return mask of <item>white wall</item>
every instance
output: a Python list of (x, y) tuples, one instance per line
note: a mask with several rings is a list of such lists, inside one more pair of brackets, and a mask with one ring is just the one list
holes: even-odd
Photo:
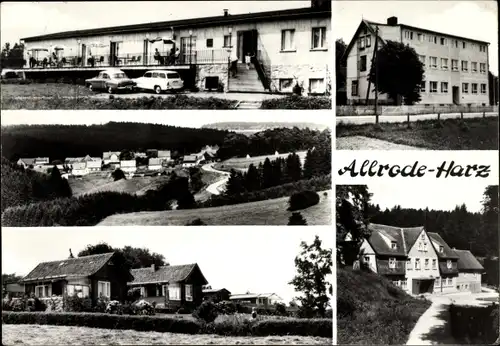
[(362, 244), (360, 248), (360, 251), (364, 251), (364, 256), (368, 257), (368, 261), (369, 267), (373, 272), (377, 273), (376, 256), (375, 252), (367, 240), (365, 239)]
[[(435, 278), (440, 277), (438, 256), (437, 255), (426, 232), (422, 231), (419, 235), (418, 239), (408, 252), (408, 256), (411, 260), (411, 270), (409, 266), (406, 266), (407, 287), (411, 291), (413, 279), (434, 277)], [(425, 242), (427, 245), (427, 251), (419, 251), (419, 244)], [(416, 258), (420, 259), (420, 270), (414, 270), (415, 266), (414, 263)], [(429, 260), (429, 264), (428, 269), (425, 269), (425, 261), (427, 258)], [(434, 259), (436, 262), (436, 268), (433, 270), (432, 263)]]

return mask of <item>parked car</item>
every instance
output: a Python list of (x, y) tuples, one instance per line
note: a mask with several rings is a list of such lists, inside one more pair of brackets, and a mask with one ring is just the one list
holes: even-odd
[(135, 81), (137, 89), (148, 90), (153, 90), (156, 94), (160, 94), (165, 91), (176, 91), (181, 89), (184, 87), (184, 83), (180, 76), (177, 72), (169, 70), (155, 70), (151, 71), (147, 71), (143, 76), (133, 80)]
[(105, 90), (110, 94), (120, 90), (125, 90), (132, 91), (135, 85), (135, 82), (129, 78), (127, 76), (122, 70), (116, 69), (108, 69), (100, 72), (96, 77), (89, 79), (85, 80), (86, 86), (91, 90)]

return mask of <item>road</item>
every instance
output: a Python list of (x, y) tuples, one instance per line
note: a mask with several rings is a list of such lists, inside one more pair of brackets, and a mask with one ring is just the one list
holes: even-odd
[[(336, 117), (336, 124), (339, 125), (340, 123), (347, 124), (359, 125), (366, 124), (375, 124), (375, 115), (370, 115), (362, 116), (342, 116)], [(407, 116), (405, 115), (402, 116), (398, 115), (383, 115), (379, 116), (379, 123), (399, 123), (407, 121)], [(423, 120), (437, 119), (437, 113), (433, 114), (410, 115), (410, 121), (412, 122), (416, 121)], [(451, 113), (449, 114), (441, 114), (440, 118), (443, 120), (446, 119), (460, 118), (460, 113)], [(468, 113), (462, 116), (466, 119), (483, 117), (483, 113)], [(498, 117), (498, 112), (487, 112), (486, 115), (487, 117), (494, 116)]]
[(210, 185), (205, 190), (214, 195), (219, 195), (224, 192), (225, 188), (225, 185), (229, 179), (230, 173), (222, 171), (217, 170), (213, 168), (213, 163), (209, 164), (206, 164), (201, 167), (204, 171), (220, 174), (222, 175), (221, 179)]

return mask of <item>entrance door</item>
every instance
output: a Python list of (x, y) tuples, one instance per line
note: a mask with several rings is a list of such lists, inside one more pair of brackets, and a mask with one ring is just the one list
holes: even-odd
[(190, 37), (181, 37), (180, 50), (181, 55), (180, 58), (181, 64), (187, 64), (196, 63), (195, 59), (196, 49), (196, 36), (192, 36)]
[(459, 87), (458, 86), (454, 86), (453, 85), (452, 90), (453, 103), (457, 105), (460, 104), (459, 89)]
[(242, 31), (238, 32), (238, 56), (240, 61), (245, 62), (244, 57), (249, 53), (252, 55), (257, 55), (257, 30), (250, 30), (248, 31)]
[(82, 44), (82, 55), (81, 53), (82, 59), (82, 66), (86, 66), (87, 56), (86, 57), (87, 53), (86, 55), (87, 51), (87, 48), (85, 44)]
[(143, 61), (144, 65), (148, 65), (149, 64), (148, 59), (149, 42), (148, 40), (144, 40), (143, 51)]
[(109, 65), (112, 66), (116, 66), (117, 56), (117, 43), (115, 42), (110, 42), (110, 55), (109, 60), (110, 58)]

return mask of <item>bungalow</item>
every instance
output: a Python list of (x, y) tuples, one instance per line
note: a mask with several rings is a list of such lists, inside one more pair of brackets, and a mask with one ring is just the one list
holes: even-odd
[(157, 153), (157, 158), (161, 160), (163, 162), (161, 163), (166, 163), (170, 161), (171, 161), (171, 151), (169, 150), (158, 150)]
[(24, 167), (25, 169), (32, 168), (34, 167), (35, 163), (35, 159), (33, 158), (21, 158), (17, 161), (17, 165)]
[(161, 170), (162, 168), (162, 162), (160, 158), (150, 158), (148, 162), (148, 170), (157, 171)]
[(209, 300), (214, 302), (227, 301), (228, 301), (231, 295), (231, 292), (224, 288), (220, 289), (204, 289), (202, 290), (203, 296), (203, 300)]
[(458, 276), (456, 280), (456, 285), (457, 290), (462, 291), (469, 291), (473, 293), (481, 293), (481, 276), (484, 272), (484, 268), (475, 257), (469, 250), (463, 250), (453, 249), (458, 257)]
[(137, 168), (136, 165), (136, 161), (135, 159), (133, 160), (121, 160), (120, 163), (120, 167), (122, 171), (128, 173), (132, 173), (136, 172)]
[(279, 303), (283, 302), (283, 299), (274, 293), (259, 294), (251, 293), (247, 292), (246, 294), (239, 294), (231, 295), (230, 300), (236, 303), (241, 303), (251, 305), (258, 307), (267, 307)]
[(134, 279), (127, 283), (130, 288), (139, 287), (144, 300), (151, 302), (156, 302), (158, 306), (163, 306), (167, 308), (190, 307), (195, 307), (202, 303), (203, 298), (202, 287), (208, 283), (196, 262), (195, 264), (168, 266), (161, 266), (157, 267), (153, 264), (151, 267), (135, 269), (130, 270)]
[(200, 164), (201, 159), (196, 155), (187, 155), (183, 157), (183, 161), (182, 166), (184, 168), (194, 167)]
[(105, 165), (115, 163), (119, 163), (120, 161), (120, 156), (121, 152), (113, 152), (109, 151), (111, 152), (104, 152), (103, 155), (103, 161)]
[(71, 170), (71, 174), (74, 176), (83, 176), (89, 174), (89, 171), (85, 162), (75, 162), (71, 164), (72, 169)]
[(124, 300), (127, 293), (127, 283), (131, 278), (130, 272), (115, 262), (115, 252), (101, 254), (92, 255), (40, 263), (26, 276), (19, 282), (24, 285), (24, 290), (26, 294), (30, 294), (34, 293), (39, 298), (68, 295), (76, 295), (83, 298), (88, 297), (94, 301), (101, 296), (109, 298), (113, 300)]

